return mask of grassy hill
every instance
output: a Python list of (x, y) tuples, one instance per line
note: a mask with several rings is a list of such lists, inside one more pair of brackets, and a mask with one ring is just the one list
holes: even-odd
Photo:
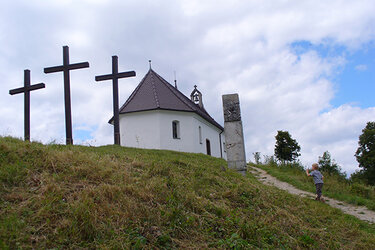
[[(324, 178), (323, 196), (329, 197), (352, 204), (361, 206), (365, 206), (369, 209), (375, 211), (375, 187), (366, 185), (359, 183), (353, 183), (337, 175), (330, 175), (323, 172)], [(282, 181), (287, 182), (302, 190), (315, 193), (315, 186), (312, 178), (307, 176), (304, 170), (298, 167), (294, 167), (293, 164), (289, 165), (282, 165), (278, 166), (274, 164), (258, 164), (257, 167), (261, 168)]]
[(111, 146), (95, 147), (48, 145), (24, 142), (11, 138), (0, 138), (0, 248), (115, 248), (259, 248), (346, 248), (369, 249), (375, 245), (375, 226), (360, 221), (326, 205), (309, 199), (296, 197), (274, 188), (263, 185), (250, 175), (242, 176), (233, 171), (225, 170), (226, 163), (222, 160), (199, 154), (178, 153), (169, 151), (143, 150)]

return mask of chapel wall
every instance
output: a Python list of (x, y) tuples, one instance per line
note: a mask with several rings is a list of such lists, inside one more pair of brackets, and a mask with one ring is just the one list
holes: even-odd
[[(196, 148), (194, 143), (194, 139), (196, 136), (196, 132), (193, 128), (193, 118), (191, 112), (184, 112), (165, 110), (158, 111), (161, 118), (160, 129), (161, 127), (160, 135), (161, 149), (174, 150), (174, 151), (187, 152), (197, 153)], [(174, 139), (172, 135), (172, 121), (179, 121), (179, 139)]]
[[(123, 114), (120, 115), (120, 124), (121, 146), (151, 149), (161, 149), (178, 151), (182, 152), (201, 153), (206, 154), (206, 139), (210, 140), (211, 148), (211, 156), (221, 158), (220, 148), (219, 129), (198, 115), (192, 112), (186, 112), (166, 110), (153, 110)], [(178, 121), (179, 125), (179, 139), (173, 138), (172, 129), (172, 121)], [(222, 145), (221, 149), (223, 158), (226, 159), (226, 154), (224, 150), (225, 137), (224, 139), (224, 132), (221, 136), (221, 141)], [(200, 144), (199, 127), (201, 127), (201, 135), (202, 139)]]
[(138, 112), (123, 114), (120, 115), (120, 126), (121, 144), (122, 146), (131, 147), (150, 149), (160, 149), (160, 115), (152, 111), (144, 111), (142, 112)]
[[(220, 149), (220, 140), (219, 135), (221, 131), (216, 127), (211, 124), (201, 117), (195, 114), (194, 115), (194, 127), (197, 132), (196, 141), (195, 146), (197, 150), (196, 152), (206, 154), (206, 139), (210, 139), (211, 149), (211, 154), (212, 156), (220, 158), (221, 156), (220, 150), (222, 150), (222, 156), (225, 160), (226, 158), (226, 153), (224, 152), (224, 148), (223, 143), (225, 143), (224, 133), (220, 134), (221, 138), (222, 147)], [(199, 142), (199, 126), (201, 126), (202, 136), (202, 143)]]

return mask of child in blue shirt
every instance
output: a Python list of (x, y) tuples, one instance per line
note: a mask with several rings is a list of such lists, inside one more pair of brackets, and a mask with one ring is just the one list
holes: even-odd
[(306, 173), (308, 176), (312, 176), (316, 187), (316, 196), (317, 194), (316, 200), (320, 201), (324, 201), (324, 199), (320, 196), (322, 196), (323, 180), (324, 177), (318, 169), (318, 165), (319, 164), (316, 163), (312, 164), (312, 170), (310, 173), (308, 168), (307, 170), (306, 168)]

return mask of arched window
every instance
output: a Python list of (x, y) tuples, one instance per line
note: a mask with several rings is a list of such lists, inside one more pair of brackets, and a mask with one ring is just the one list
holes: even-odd
[(172, 133), (173, 139), (180, 139), (180, 126), (179, 121), (176, 120), (172, 122)]
[(202, 144), (202, 129), (200, 125), (199, 128), (199, 143)]

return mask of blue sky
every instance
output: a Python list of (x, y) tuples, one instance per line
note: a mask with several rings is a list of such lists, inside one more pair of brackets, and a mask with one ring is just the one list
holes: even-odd
[(365, 45), (360, 49), (349, 49), (344, 46), (337, 46), (329, 42), (326, 42), (315, 45), (307, 41), (296, 41), (291, 46), (294, 52), (298, 55), (305, 53), (309, 50), (315, 51), (323, 58), (344, 57), (344, 62), (342, 66), (337, 68), (336, 73), (330, 76), (331, 79), (334, 84), (335, 94), (334, 98), (331, 100), (331, 104), (336, 107), (349, 103), (362, 108), (375, 107), (375, 101), (374, 95), (375, 91), (375, 44), (371, 42), (371, 43)]
[(347, 103), (353, 103), (363, 108), (374, 107), (375, 103), (374, 92), (375, 94), (375, 46), (371, 43), (369, 46), (362, 50), (351, 53), (349, 51), (346, 60), (347, 62), (343, 69), (334, 80), (337, 85), (337, 92), (332, 102), (335, 107)]

